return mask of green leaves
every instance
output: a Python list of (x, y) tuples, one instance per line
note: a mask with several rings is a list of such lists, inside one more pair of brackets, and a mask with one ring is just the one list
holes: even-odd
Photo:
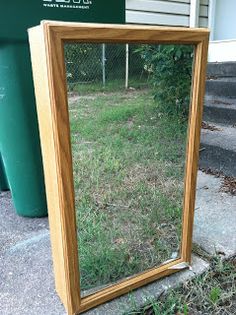
[(210, 292), (209, 297), (210, 299), (214, 304), (217, 303), (220, 298), (221, 294), (221, 289), (218, 287), (213, 287)]
[(145, 62), (144, 68), (149, 72), (154, 88), (154, 99), (158, 102), (159, 110), (165, 114), (185, 117), (188, 116), (191, 87), (192, 72), (193, 52), (193, 47), (184, 45), (143, 45), (135, 51), (140, 53)]

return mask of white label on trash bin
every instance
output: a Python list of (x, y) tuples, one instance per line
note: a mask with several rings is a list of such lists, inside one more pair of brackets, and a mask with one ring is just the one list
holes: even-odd
[(92, 4), (92, 0), (42, 0), (43, 6), (46, 7), (52, 8), (71, 9), (77, 9), (88, 10)]

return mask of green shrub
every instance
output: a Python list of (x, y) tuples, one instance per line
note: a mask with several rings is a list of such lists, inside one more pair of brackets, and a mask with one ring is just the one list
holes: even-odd
[(193, 54), (193, 47), (184, 45), (142, 45), (135, 51), (141, 54), (141, 56), (145, 63), (145, 70), (149, 72), (151, 83), (152, 81), (154, 87), (155, 99), (157, 100), (160, 111), (172, 115), (177, 115), (186, 117), (188, 113), (189, 107), (192, 74)]

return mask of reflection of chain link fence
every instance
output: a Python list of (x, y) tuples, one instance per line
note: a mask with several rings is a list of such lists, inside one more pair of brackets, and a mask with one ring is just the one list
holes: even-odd
[(148, 74), (145, 70), (144, 62), (138, 51), (138, 45), (106, 44), (93, 44), (75, 43), (65, 45), (65, 59), (68, 85), (70, 90), (78, 90), (78, 85), (93, 85), (100, 86), (105, 89), (112, 85), (123, 88), (142, 86), (147, 85)]

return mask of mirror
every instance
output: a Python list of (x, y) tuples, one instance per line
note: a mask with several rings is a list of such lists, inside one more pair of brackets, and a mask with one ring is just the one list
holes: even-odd
[(203, 105), (209, 31), (205, 29), (179, 28), (138, 25), (112, 25), (43, 21), (40, 25), (29, 30), (30, 45), (45, 178), (56, 289), (69, 315), (81, 313), (151, 282), (189, 267), (191, 263), (192, 235), (201, 121)]
[(81, 295), (83, 297), (127, 278), (160, 266), (181, 257), (182, 223), (186, 148), (194, 50), (194, 45), (174, 45), (90, 43), (66, 43), (64, 48), (69, 110), (74, 183)]

